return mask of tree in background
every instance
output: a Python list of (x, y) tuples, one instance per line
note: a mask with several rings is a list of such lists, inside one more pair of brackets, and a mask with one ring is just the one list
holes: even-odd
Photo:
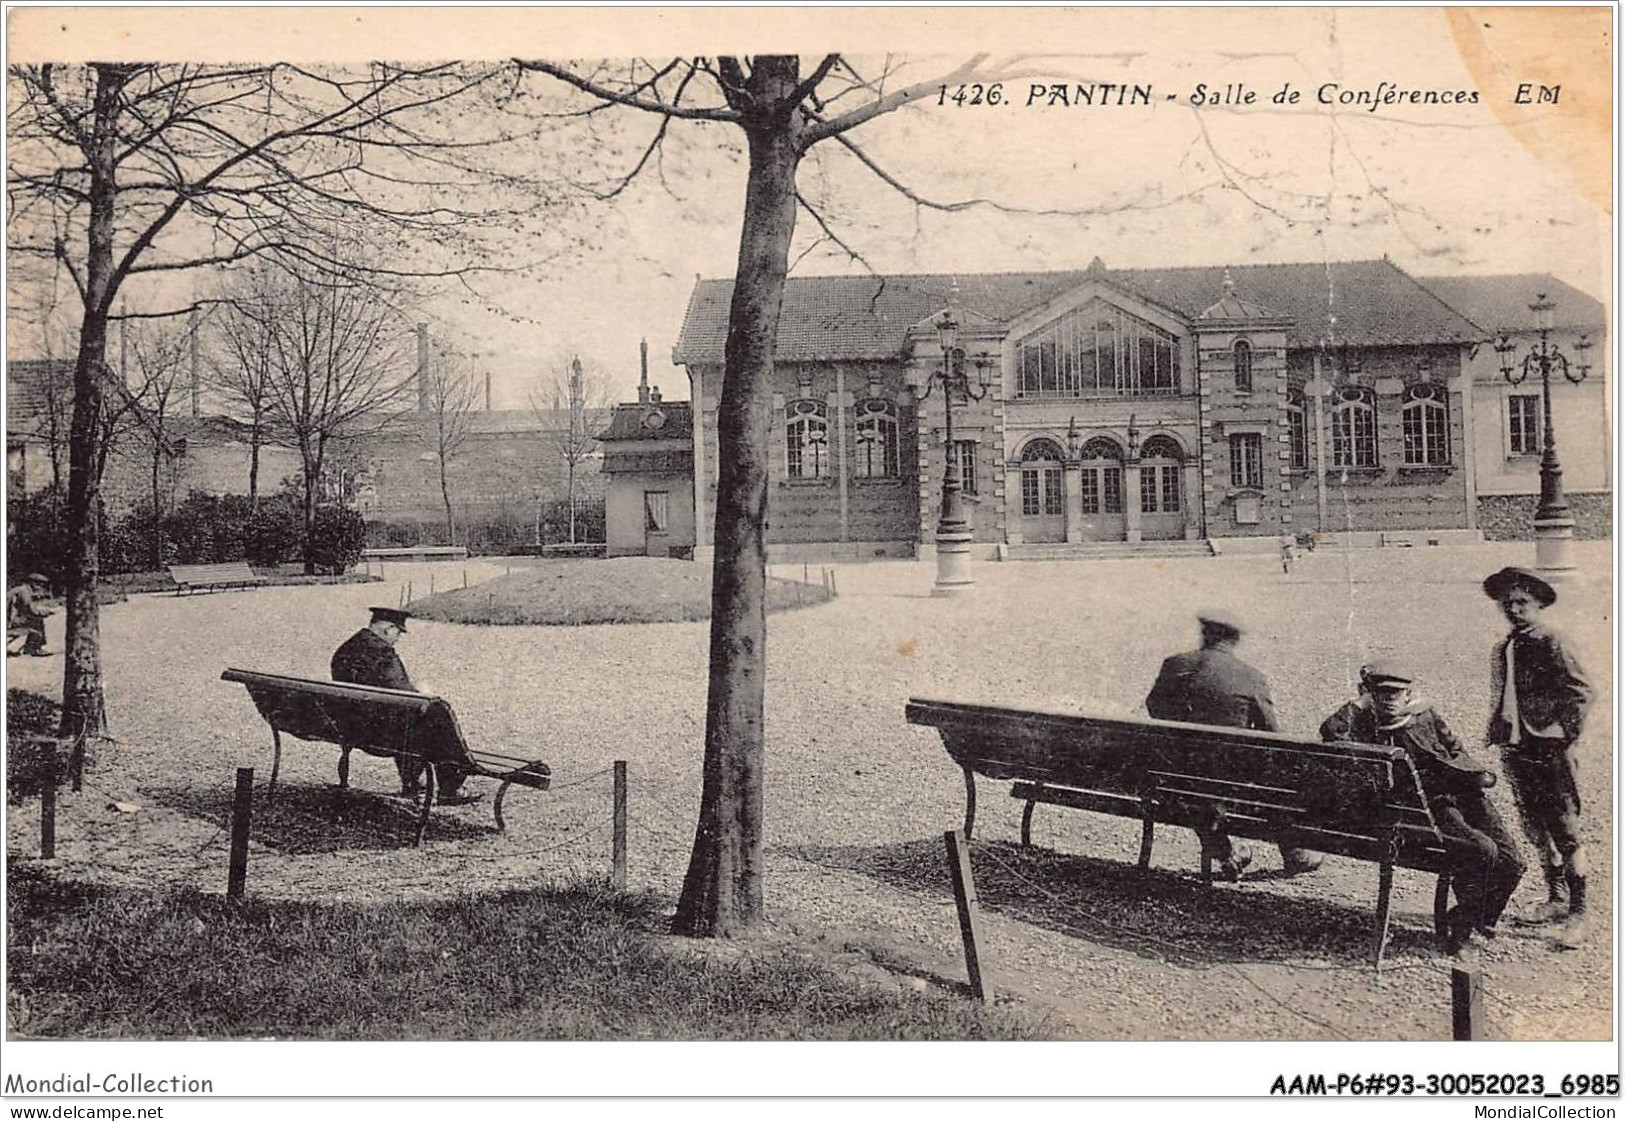
[(251, 508), (258, 508), (261, 451), (270, 436), (267, 425), (272, 397), (271, 365), (272, 329), (267, 314), (272, 307), (271, 291), (279, 271), (266, 262), (256, 262), (227, 279), (216, 296), (220, 302), (210, 313), (206, 327), (207, 379), (210, 387), (228, 409), (247, 416), (250, 450), (248, 488)]
[(431, 347), (424, 372), (420, 411), (426, 413), (418, 430), (419, 441), (435, 456), (446, 519), (448, 545), (458, 543), (449, 476), (450, 465), (458, 456), (470, 432), (474, 414), (481, 405), (481, 386), (466, 359)]
[(126, 345), (120, 345), (131, 360), (124, 373), (133, 411), (139, 415), (145, 439), (150, 486), (150, 499), (155, 528), (152, 540), (151, 568), (156, 571), (165, 565), (163, 525), (173, 492), (165, 484), (165, 466), (175, 462), (174, 410), (182, 385), (182, 374), (190, 374), (196, 325), (181, 326), (169, 319), (143, 322), (131, 331)]
[(306, 542), (305, 571), (314, 574), (316, 562), (311, 550), (328, 453), (334, 445), (378, 430), (388, 422), (390, 412), (408, 399), (414, 380), (408, 361), (408, 323), (382, 293), (366, 283), (287, 273), (256, 312), (269, 327), (269, 411), (275, 425), (300, 456), (302, 525)]
[[(601, 452), (597, 438), (607, 411), (615, 402), (615, 390), (606, 370), (590, 359), (584, 362), (575, 346), (562, 346), (548, 365), (550, 373), (530, 389), (529, 402), (552, 453), (556, 455), (565, 473), (569, 542), (577, 543), (579, 498), (586, 465)], [(538, 490), (538, 543), (540, 539), (541, 504), (550, 490), (545, 485)]]

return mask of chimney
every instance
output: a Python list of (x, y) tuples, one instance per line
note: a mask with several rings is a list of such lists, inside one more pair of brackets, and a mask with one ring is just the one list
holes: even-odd
[(420, 323), (416, 325), (418, 358), (417, 367), (417, 408), (420, 413), (426, 413), (429, 409), (429, 341), (427, 323)]
[(638, 393), (638, 400), (640, 405), (647, 405), (651, 403), (650, 396), (650, 390), (648, 382), (648, 352), (647, 341), (644, 339), (640, 341), (640, 381)]
[(485, 411), (489, 412), (492, 411), (492, 379), (491, 374), (488, 370), (485, 374)]
[(657, 404), (661, 403), (661, 395), (658, 385), (648, 390), (648, 404)]
[(189, 341), (191, 416), (195, 418), (200, 417), (200, 386), (199, 343), (197, 326), (197, 317), (195, 312), (191, 318)]

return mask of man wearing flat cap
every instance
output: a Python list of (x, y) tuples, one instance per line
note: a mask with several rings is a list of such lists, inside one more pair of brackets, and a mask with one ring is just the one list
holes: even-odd
[(1491, 661), (1491, 714), (1487, 742), (1502, 745), (1502, 760), (1526, 835), (1540, 857), (1549, 897), (1526, 918), (1536, 924), (1568, 919), (1557, 938), (1564, 947), (1576, 948), (1587, 940), (1591, 929), (1586, 910), (1587, 861), (1580, 831), (1581, 800), (1578, 785), (1576, 746), (1595, 689), (1563, 636), (1543, 620), (1541, 613), (1557, 599), (1556, 590), (1536, 573), (1509, 566), (1488, 577), (1483, 584), (1485, 594), (1496, 601), (1510, 626), (1510, 635), (1495, 646)]
[(1413, 675), (1395, 660), (1378, 658), (1361, 668), (1361, 696), (1338, 709), (1320, 725), (1321, 739), (1401, 747), (1411, 759), (1428, 804), (1452, 860), (1451, 883), (1457, 902), (1447, 919), (1447, 936), (1452, 954), (1468, 953), (1495, 936), (1498, 922), (1525, 869), (1515, 843), (1485, 792), (1495, 781), (1495, 771), (1472, 759), (1434, 708), (1412, 697)]
[[(1240, 623), (1227, 612), (1215, 609), (1199, 613), (1201, 648), (1166, 658), (1145, 703), (1148, 714), (1156, 719), (1269, 731), (1279, 731), (1273, 704), (1264, 675), (1233, 653), (1244, 631)], [(1250, 852), (1235, 849), (1218, 820), (1196, 829), (1205, 854), (1219, 861), (1222, 874), (1235, 881), (1252, 859)], [(1321, 862), (1307, 852), (1283, 845), (1281, 851), (1284, 867), (1289, 876), (1315, 870)]]
[[(387, 607), (372, 607), (370, 623), (347, 639), (333, 654), (330, 668), (333, 681), (417, 692), (395, 648), (410, 616), (406, 611)], [(460, 804), (477, 800), (479, 795), (458, 792), (467, 775), (455, 763), (435, 762), (440, 747), (431, 740), (421, 745), (424, 760), (395, 755), (403, 795), (414, 795), (419, 792), (418, 777), (425, 758), (434, 765), (438, 801), (444, 804)]]

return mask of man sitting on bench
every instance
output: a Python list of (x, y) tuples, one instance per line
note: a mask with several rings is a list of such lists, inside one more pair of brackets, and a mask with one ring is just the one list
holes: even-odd
[[(1151, 718), (1225, 727), (1235, 727), (1274, 732), (1279, 730), (1268, 687), (1262, 673), (1233, 654), (1243, 632), (1241, 624), (1226, 611), (1210, 610), (1198, 614), (1201, 632), (1201, 649), (1166, 658), (1144, 705)], [(1222, 817), (1218, 814), (1195, 827), (1204, 853), (1219, 862), (1222, 876), (1234, 882), (1253, 860), (1250, 851), (1235, 848), (1223, 828)], [(1280, 849), (1286, 876), (1311, 872), (1320, 867), (1321, 859), (1309, 852), (1282, 844)]]
[[(372, 606), (370, 624), (350, 637), (335, 651), (331, 661), (331, 677), (339, 682), (417, 692), (394, 646), (404, 632), (409, 614), (404, 610)], [(459, 792), (467, 774), (456, 763), (439, 761), (454, 756), (456, 752), (432, 738), (417, 746), (422, 757), (395, 756), (403, 796), (414, 796), (419, 792), (418, 775), (426, 761), (434, 766), (439, 804), (456, 805), (478, 801), (482, 795), (478, 792)]]
[(1457, 901), (1449, 916), (1448, 935), (1452, 954), (1470, 954), (1484, 939), (1494, 937), (1496, 926), (1525, 869), (1514, 842), (1485, 792), (1495, 781), (1495, 772), (1469, 758), (1441, 717), (1427, 704), (1411, 699), (1412, 676), (1390, 660), (1378, 660), (1361, 668), (1361, 696), (1338, 709), (1320, 727), (1322, 739), (1402, 747), (1411, 758), (1430, 808), (1452, 856), (1451, 882)]

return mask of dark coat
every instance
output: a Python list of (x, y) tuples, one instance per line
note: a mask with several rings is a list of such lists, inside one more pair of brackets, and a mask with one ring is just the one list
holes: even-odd
[(1407, 724), (1391, 729), (1382, 728), (1371, 702), (1364, 697), (1344, 705), (1324, 721), (1320, 728), (1321, 739), (1327, 742), (1345, 741), (1403, 748), (1411, 758), (1429, 804), (1436, 812), (1446, 806), (1456, 806), (1471, 798), (1482, 798), (1489, 769), (1466, 754), (1457, 738), (1440, 716), (1431, 707), (1417, 706)]
[(1264, 675), (1223, 648), (1212, 647), (1175, 655), (1164, 660), (1156, 681), (1145, 701), (1147, 710), (1152, 718), (1278, 732), (1274, 708)]
[(1490, 743), (1504, 744), (1513, 741), (1513, 731), (1499, 714), (1505, 683), (1506, 646), (1510, 642), (1516, 643), (1514, 654), (1515, 687), (1520, 717), (1526, 729), (1545, 729), (1555, 724), (1562, 728), (1565, 739), (1570, 742), (1579, 737), (1588, 708), (1595, 694), (1588, 676), (1569, 649), (1561, 634), (1538, 620), (1526, 629), (1514, 631), (1493, 648), (1491, 670), (1491, 718), (1487, 736)]
[(344, 642), (333, 654), (330, 668), (333, 681), (410, 691), (416, 691), (399, 656), (390, 644), (368, 628), (363, 628)]

